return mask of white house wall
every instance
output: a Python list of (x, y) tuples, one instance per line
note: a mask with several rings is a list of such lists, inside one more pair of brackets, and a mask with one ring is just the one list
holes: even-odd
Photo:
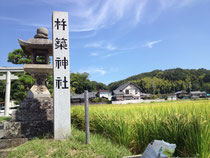
[[(137, 88), (133, 85), (129, 85), (123, 90), (124, 94), (126, 94), (126, 90), (129, 90), (129, 94), (131, 94), (136, 97), (140, 97), (140, 92), (138, 88)], [(137, 95), (136, 93), (137, 90)]]
[(100, 97), (104, 97), (108, 99), (109, 100), (111, 100), (112, 96), (110, 92), (100, 92), (99, 98)]

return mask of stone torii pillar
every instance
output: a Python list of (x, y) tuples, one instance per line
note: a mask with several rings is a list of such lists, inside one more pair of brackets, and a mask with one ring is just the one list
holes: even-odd
[(9, 112), (10, 100), (10, 96), (11, 84), (11, 80), (17, 80), (18, 78), (18, 77), (10, 73), (13, 72), (23, 72), (23, 68), (14, 68), (4, 67), (0, 67), (0, 72), (6, 72), (6, 76), (5, 74), (2, 76), (0, 76), (0, 80), (6, 80), (6, 89), (5, 100), (5, 104), (4, 108), (5, 106), (4, 116), (9, 116)]

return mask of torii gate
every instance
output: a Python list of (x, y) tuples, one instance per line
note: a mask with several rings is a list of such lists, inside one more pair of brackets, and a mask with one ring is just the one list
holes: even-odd
[(11, 84), (11, 80), (17, 80), (18, 78), (19, 77), (12, 74), (10, 73), (15, 72), (24, 72), (23, 68), (13, 67), (0, 67), (0, 73), (6, 73), (6, 76), (5, 74), (2, 76), (0, 76), (0, 80), (6, 80), (6, 87), (5, 102), (5, 109), (4, 114), (5, 116), (9, 116), (10, 96)]

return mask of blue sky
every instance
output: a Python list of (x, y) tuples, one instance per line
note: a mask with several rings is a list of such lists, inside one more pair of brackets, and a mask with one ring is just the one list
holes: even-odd
[(51, 24), (52, 14), (53, 11), (64, 11), (69, 12), (70, 36), (70, 66), (71, 72), (89, 72), (91, 80), (102, 82), (106, 84), (123, 79), (133, 75), (158, 69), (164, 70), (176, 67), (194, 69), (203, 68), (210, 69), (210, 17), (210, 0), (30, 0), (0, 0), (0, 41), (1, 51), (0, 66), (17, 66), (7, 62), (8, 53), (20, 47), (17, 40), (18, 38), (26, 40), (34, 36), (38, 27), (47, 27), (49, 30), (49, 37), (52, 38)]

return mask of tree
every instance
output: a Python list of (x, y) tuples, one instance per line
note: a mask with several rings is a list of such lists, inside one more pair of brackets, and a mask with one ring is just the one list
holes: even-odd
[(0, 80), (0, 102), (3, 102), (5, 98), (5, 81)]
[(26, 98), (27, 93), (33, 85), (34, 84), (34, 80), (33, 77), (27, 74), (23, 74), (19, 73), (20, 74), (16, 74), (20, 77), (18, 78), (20, 79), (12, 81), (11, 88), (11, 99), (13, 99), (19, 102), (23, 100), (25, 98)]
[[(34, 79), (33, 78), (30, 74), (26, 73), (16, 73), (16, 75), (20, 78), (17, 80), (12, 81), (11, 86), (11, 99), (18, 100), (16, 101), (21, 101), (25, 98), (27, 93), (34, 83)], [(24, 54), (23, 50), (21, 49), (15, 49), (14, 51), (9, 53), (8, 56), (8, 62), (10, 62), (14, 64), (30, 64), (32, 63), (31, 56)]]
[(94, 91), (105, 90), (109, 89), (108, 88), (105, 84), (99, 82), (93, 81), (91, 81), (91, 85)]
[(203, 69), (197, 69), (199, 70), (193, 69), (185, 69), (178, 68), (174, 69), (171, 69), (163, 71), (159, 70), (155, 70), (151, 72), (143, 73), (138, 75), (132, 76), (126, 79), (111, 83), (108, 86), (110, 90), (114, 90), (122, 84), (128, 82), (133, 82), (137, 84), (142, 92), (159, 94), (159, 93), (163, 94), (168, 93), (173, 93), (177, 91), (183, 90), (187, 90), (188, 92), (191, 90), (208, 90), (208, 86), (210, 83), (210, 70)]
[(23, 50), (21, 49), (15, 49), (14, 51), (9, 53), (8, 56), (8, 62), (10, 62), (14, 64), (30, 64), (32, 63), (31, 56), (24, 54)]
[(70, 77), (71, 87), (71, 91), (74, 95), (74, 93), (80, 94), (84, 92), (84, 90), (92, 91), (105, 90), (109, 88), (104, 84), (99, 82), (94, 81), (90, 81), (89, 78), (88, 80), (89, 74), (85, 72), (86, 73), (71, 73), (71, 79)]

